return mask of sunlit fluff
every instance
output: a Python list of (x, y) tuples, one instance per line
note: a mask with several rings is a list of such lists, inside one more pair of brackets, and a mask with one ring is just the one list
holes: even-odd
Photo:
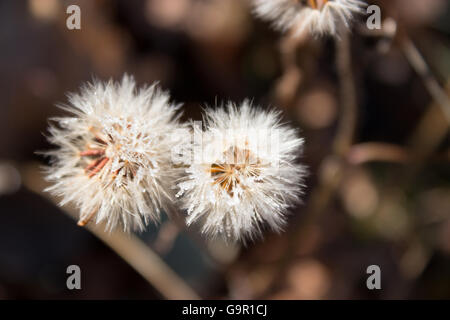
[(181, 201), (188, 214), (187, 225), (201, 220), (203, 233), (211, 237), (222, 236), (227, 240), (234, 241), (252, 239), (261, 234), (261, 229), (265, 225), (276, 231), (280, 231), (284, 225), (287, 208), (299, 200), (305, 168), (295, 162), (302, 151), (303, 140), (297, 136), (296, 130), (280, 123), (280, 114), (274, 111), (267, 112), (252, 106), (246, 101), (239, 108), (230, 102), (226, 108), (214, 110), (206, 110), (204, 132), (199, 132), (202, 128), (194, 127), (195, 135), (201, 134), (202, 157), (201, 161), (195, 161), (187, 168), (185, 177), (178, 185), (180, 190), (177, 196), (183, 196)]
[(158, 220), (160, 212), (171, 198), (169, 191), (176, 175), (176, 171), (170, 163), (170, 151), (183, 139), (171, 133), (177, 130), (177, 106), (170, 103), (168, 94), (160, 90), (157, 85), (137, 89), (133, 78), (125, 75), (120, 83), (112, 82), (104, 83), (96, 81), (83, 87), (80, 94), (69, 94), (69, 105), (60, 106), (73, 116), (54, 118), (49, 130), (49, 141), (58, 148), (47, 153), (51, 158), (51, 164), (46, 170), (47, 178), (52, 184), (47, 190), (62, 198), (61, 205), (71, 202), (80, 209), (79, 225), (84, 225), (93, 218), (98, 223), (102, 221), (106, 223), (106, 228), (111, 230), (120, 224), (126, 232), (131, 229), (142, 229), (151, 221)]
[(361, 13), (366, 5), (364, 2), (357, 0), (253, 0), (254, 4), (254, 11), (256, 15), (272, 23), (275, 28), (282, 31), (292, 31), (293, 36), (298, 36), (307, 30), (314, 35), (334, 35), (338, 34), (339, 28), (342, 26), (349, 28), (350, 23), (356, 13)]

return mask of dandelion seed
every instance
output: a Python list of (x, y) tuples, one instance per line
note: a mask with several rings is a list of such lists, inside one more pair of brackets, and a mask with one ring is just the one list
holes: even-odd
[(337, 35), (341, 25), (348, 27), (355, 14), (364, 12), (362, 9), (367, 5), (363, 1), (355, 0), (254, 0), (254, 10), (255, 14), (265, 20), (270, 21), (276, 29), (283, 31), (292, 30), (294, 36), (299, 36), (306, 30), (315, 35)]
[(222, 236), (227, 240), (235, 241), (253, 239), (261, 235), (262, 226), (266, 225), (276, 231), (281, 231), (285, 221), (285, 215), (288, 208), (299, 200), (305, 168), (295, 162), (302, 151), (303, 140), (297, 136), (296, 130), (280, 124), (280, 115), (276, 111), (268, 112), (252, 107), (247, 100), (238, 108), (230, 102), (227, 107), (213, 111), (206, 111), (206, 128), (203, 134), (203, 149), (201, 161), (192, 163), (186, 171), (186, 175), (178, 185), (179, 191), (178, 196), (183, 195), (181, 202), (188, 213), (187, 221), (188, 225), (201, 220), (203, 233), (211, 237)]
[(49, 141), (58, 148), (45, 153), (51, 157), (51, 165), (46, 168), (46, 178), (53, 184), (46, 190), (62, 198), (61, 205), (71, 202), (80, 209), (79, 225), (83, 226), (95, 218), (96, 222), (105, 222), (108, 230), (112, 230), (120, 224), (126, 232), (133, 228), (141, 230), (151, 221), (158, 221), (160, 209), (165, 209), (172, 197), (169, 191), (177, 173), (170, 163), (170, 150), (183, 141), (183, 137), (173, 137), (178, 127), (177, 111), (179, 107), (170, 103), (168, 94), (160, 90), (156, 84), (146, 88), (137, 89), (133, 78), (125, 75), (120, 83), (111, 82), (105, 83), (96, 81), (83, 87), (80, 94), (73, 94), (69, 96), (70, 105), (60, 106), (73, 115), (69, 117), (54, 118), (49, 130)]

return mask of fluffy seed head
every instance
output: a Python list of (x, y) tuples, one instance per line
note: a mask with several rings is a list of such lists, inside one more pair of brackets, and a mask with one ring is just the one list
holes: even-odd
[(230, 102), (226, 108), (205, 111), (205, 131), (194, 126), (195, 135), (202, 135), (202, 145), (201, 159), (193, 162), (186, 170), (186, 175), (178, 185), (180, 191), (177, 196), (183, 195), (181, 202), (188, 213), (187, 224), (202, 221), (202, 232), (211, 237), (222, 236), (227, 240), (235, 241), (242, 240), (250, 240), (261, 234), (261, 228), (265, 225), (276, 231), (280, 231), (284, 223), (287, 208), (299, 200), (305, 168), (295, 162), (302, 151), (303, 140), (297, 136), (296, 130), (280, 124), (280, 114), (273, 111), (267, 112), (251, 106), (246, 100), (239, 108)]
[(176, 114), (178, 107), (170, 103), (168, 94), (160, 90), (156, 84), (138, 90), (132, 77), (125, 75), (120, 83), (95, 81), (82, 87), (81, 93), (69, 95), (69, 105), (60, 106), (72, 115), (53, 119), (49, 129), (49, 141), (58, 148), (45, 154), (51, 155), (51, 165), (46, 168), (46, 177), (52, 184), (47, 190), (62, 198), (61, 205), (71, 202), (80, 209), (80, 225), (84, 225), (91, 219), (106, 222), (107, 229), (112, 230), (119, 224), (127, 231), (131, 229), (143, 229), (147, 222), (158, 220), (161, 207), (165, 208), (167, 201), (171, 199), (169, 182), (174, 180), (176, 173), (170, 163), (170, 150), (183, 140), (172, 133), (177, 130), (178, 124)]
[(349, 27), (349, 23), (353, 18), (354, 14), (361, 13), (366, 4), (359, 0), (253, 0), (255, 14), (263, 19), (271, 22), (276, 29), (283, 31), (292, 30), (294, 36), (299, 36), (306, 30), (315, 35), (337, 35), (340, 26)]

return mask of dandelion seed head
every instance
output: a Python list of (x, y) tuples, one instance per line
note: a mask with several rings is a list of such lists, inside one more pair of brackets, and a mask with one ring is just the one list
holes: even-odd
[(275, 231), (281, 231), (285, 221), (285, 216), (288, 208), (299, 201), (305, 169), (296, 162), (302, 151), (303, 140), (297, 136), (296, 130), (281, 124), (279, 113), (272, 111), (267, 112), (252, 106), (246, 101), (239, 107), (229, 102), (228, 107), (215, 110), (207, 110), (205, 117), (206, 127), (202, 137), (203, 150), (201, 161), (192, 163), (186, 170), (186, 175), (178, 185), (179, 190), (178, 194), (188, 214), (187, 223), (201, 222), (203, 233), (211, 237), (222, 236), (229, 241), (251, 240), (261, 235), (262, 227), (267, 226)]
[(338, 35), (339, 28), (342, 26), (348, 27), (355, 14), (362, 13), (367, 3), (359, 0), (253, 0), (254, 10), (256, 15), (265, 20), (270, 21), (277, 30), (285, 31), (292, 30), (294, 36), (299, 36), (307, 31), (314, 35)]
[(120, 225), (127, 231), (134, 229), (142, 230), (149, 222), (158, 220), (160, 211), (172, 197), (168, 183), (178, 174), (170, 164), (170, 151), (178, 144), (183, 143), (183, 137), (174, 137), (172, 133), (178, 128), (177, 114), (178, 106), (169, 102), (169, 95), (159, 89), (158, 84), (138, 89), (133, 78), (125, 75), (120, 83), (111, 81), (106, 83), (95, 81), (82, 87), (80, 94), (69, 94), (69, 105), (60, 106), (72, 116), (54, 118), (49, 130), (49, 141), (58, 148), (47, 153), (51, 158), (51, 164), (46, 169), (46, 177), (52, 184), (47, 190), (62, 198), (61, 205), (71, 202), (80, 209), (80, 225), (87, 223), (91, 218), (106, 223), (107, 229), (111, 230)]

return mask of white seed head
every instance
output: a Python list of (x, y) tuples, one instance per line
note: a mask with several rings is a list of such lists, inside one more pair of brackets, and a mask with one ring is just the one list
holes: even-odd
[(183, 141), (183, 137), (174, 137), (178, 124), (177, 111), (179, 107), (170, 103), (168, 94), (160, 90), (157, 84), (137, 89), (133, 78), (125, 75), (120, 83), (110, 81), (106, 83), (95, 81), (82, 87), (81, 93), (69, 95), (69, 105), (60, 106), (73, 115), (66, 117), (55, 118), (49, 128), (49, 141), (58, 148), (45, 154), (51, 155), (51, 165), (46, 168), (46, 178), (53, 184), (46, 190), (62, 198), (61, 205), (71, 202), (80, 209), (80, 225), (84, 225), (92, 218), (98, 223), (102, 221), (106, 223), (106, 229), (111, 230), (120, 224), (126, 232), (133, 228), (141, 230), (151, 221), (158, 221), (160, 210), (165, 208), (172, 197), (169, 191), (177, 173), (170, 163), (170, 150)]
[[(186, 175), (178, 185), (179, 189), (177, 196), (183, 195), (181, 201), (188, 214), (187, 225), (197, 221), (202, 221), (202, 232), (210, 237), (223, 236), (226, 240), (237, 241), (247, 241), (261, 235), (261, 228), (267, 226), (276, 231), (280, 231), (285, 223), (285, 215), (288, 208), (299, 200), (305, 168), (295, 162), (302, 151), (303, 139), (299, 138), (295, 129), (280, 124), (280, 114), (274, 111), (264, 111), (251, 105), (246, 101), (239, 107), (229, 102), (228, 107), (205, 111), (205, 129), (202, 133), (202, 152), (200, 161), (194, 161), (186, 170)], [(203, 129), (193, 127), (198, 131)]]
[(337, 35), (340, 27), (344, 26), (348, 28), (350, 22), (353, 18), (354, 14), (361, 13), (366, 5), (366, 3), (358, 0), (253, 0), (255, 14), (265, 20), (270, 21), (277, 30), (285, 31), (292, 30), (294, 36), (300, 36), (303, 32), (307, 30), (314, 35)]

